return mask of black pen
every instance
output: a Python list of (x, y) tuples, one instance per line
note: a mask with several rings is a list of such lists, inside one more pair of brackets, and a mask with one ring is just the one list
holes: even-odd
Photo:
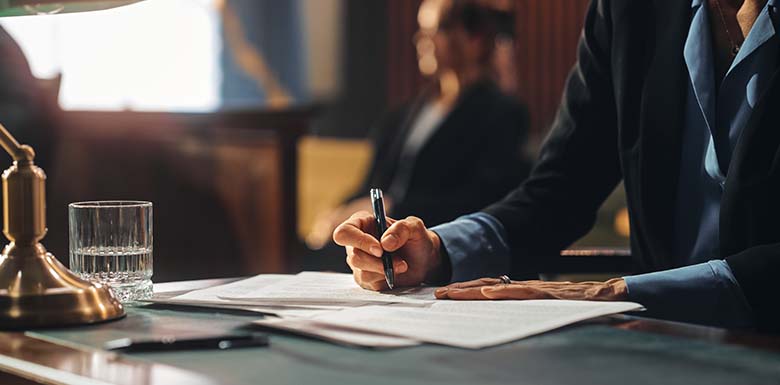
[(109, 350), (118, 351), (127, 353), (136, 352), (172, 351), (214, 349), (223, 350), (235, 348), (250, 347), (259, 347), (268, 346), (269, 342), (267, 335), (259, 333), (253, 333), (249, 334), (217, 335), (190, 338), (169, 335), (148, 339), (122, 338), (109, 341), (104, 344), (104, 349)]
[[(387, 229), (387, 223), (385, 209), (384, 207), (382, 189), (370, 189), (370, 196), (373, 210), (376, 222), (376, 238), (381, 241), (381, 238)], [(394, 285), (394, 274), (392, 262), (392, 254), (383, 250), (382, 259), (387, 284), (390, 289), (393, 289)]]

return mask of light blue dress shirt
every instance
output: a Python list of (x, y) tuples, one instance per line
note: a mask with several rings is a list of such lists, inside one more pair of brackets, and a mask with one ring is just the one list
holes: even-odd
[[(775, 0), (769, 0), (760, 14), (716, 93), (716, 89), (709, 14), (704, 0), (692, 0), (693, 17), (684, 53), (690, 77), (688, 92), (678, 204), (675, 219), (675, 251), (681, 268), (625, 277), (630, 299), (646, 306), (648, 316), (729, 327), (749, 327), (752, 323), (750, 309), (727, 262), (718, 258), (718, 225), (722, 190), (734, 146), (756, 103), (767, 84), (776, 64), (778, 49), (777, 22)], [(442, 240), (452, 263), (452, 281), (461, 281), (508, 273), (510, 255), (504, 228), (497, 219), (485, 213), (475, 213), (433, 228)]]

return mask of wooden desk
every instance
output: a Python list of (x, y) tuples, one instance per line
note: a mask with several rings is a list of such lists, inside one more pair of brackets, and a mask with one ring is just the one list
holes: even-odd
[[(271, 347), (216, 351), (197, 351), (122, 355), (97, 349), (107, 339), (193, 326), (220, 329), (241, 328), (259, 316), (212, 310), (185, 310), (155, 306), (130, 309), (128, 317), (117, 322), (80, 328), (30, 333), (0, 333), (0, 382), (14, 384), (44, 383), (49, 384), (243, 384), (247, 383), (304, 384), (464, 383), (497, 384), (517, 383), (540, 384), (691, 384), (780, 384), (780, 338), (731, 332), (726, 330), (622, 316), (577, 325), (501, 346), (475, 351), (431, 345), (391, 350), (356, 349), (274, 332)], [(212, 280), (157, 285), (155, 290), (189, 290), (225, 281)]]

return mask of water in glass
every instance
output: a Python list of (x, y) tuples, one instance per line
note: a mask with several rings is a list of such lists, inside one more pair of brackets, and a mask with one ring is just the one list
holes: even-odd
[(127, 303), (150, 298), (152, 294), (153, 255), (152, 238), (152, 204), (147, 202), (123, 201), (76, 202), (69, 206), (70, 238), (70, 269), (85, 279), (109, 286), (120, 301)]
[(77, 272), (82, 278), (110, 286), (118, 298), (123, 302), (150, 298), (152, 294), (152, 249), (140, 247), (84, 247), (73, 250), (70, 263), (73, 271)]

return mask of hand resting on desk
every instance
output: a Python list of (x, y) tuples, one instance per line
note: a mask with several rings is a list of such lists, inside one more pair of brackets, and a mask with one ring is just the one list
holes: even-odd
[[(358, 212), (336, 228), (332, 237), (336, 243), (346, 248), (348, 264), (352, 270), (356, 282), (362, 287), (369, 290), (387, 290), (381, 258), (383, 249), (394, 253), (393, 262), (396, 278), (396, 283), (400, 286), (417, 286), (427, 281), (434, 281), (442, 270), (441, 241), (436, 233), (427, 229), (420, 218), (411, 217), (401, 220), (387, 219), (390, 226), (379, 242), (374, 236), (375, 228), (373, 215), (367, 212)], [(618, 301), (627, 299), (627, 288), (625, 282), (621, 277), (602, 282), (579, 282), (514, 281), (510, 284), (503, 284), (497, 278), (483, 278), (476, 280), (452, 284), (437, 290), (435, 294), (438, 299), (469, 300), (532, 299), (554, 299)]]
[(471, 281), (456, 283), (437, 289), (434, 293), (438, 299), (474, 300), (551, 299), (580, 300), (615, 301), (628, 300), (626, 282), (621, 278), (616, 278), (603, 282), (552, 282), (535, 280), (529, 281), (513, 281), (509, 284), (504, 284), (497, 278), (483, 278)]

